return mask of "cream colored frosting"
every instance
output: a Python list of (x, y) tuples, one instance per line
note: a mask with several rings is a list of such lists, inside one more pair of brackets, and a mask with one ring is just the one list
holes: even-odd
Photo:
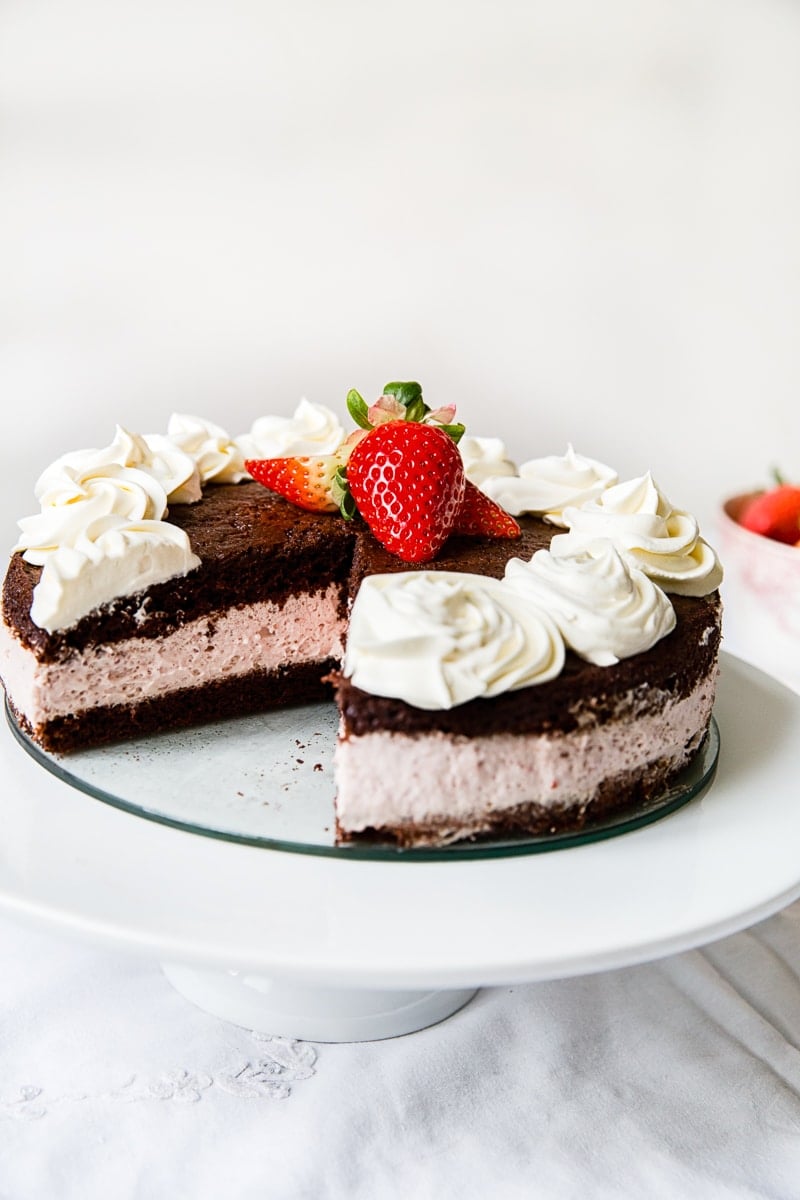
[(35, 486), (34, 492), (42, 507), (69, 502), (69, 495), (82, 480), (101, 475), (110, 467), (138, 468), (155, 478), (162, 486), (168, 502), (177, 503), (198, 501), (201, 495), (199, 475), (193, 458), (173, 442), (161, 435), (143, 437), (118, 425), (112, 442), (104, 448), (77, 450), (61, 456), (43, 472)]
[(146, 520), (117, 523), (112, 516), (103, 528), (101, 522), (70, 545), (63, 545), (52, 552), (44, 561), (41, 577), (34, 591), (30, 616), (36, 625), (49, 631), (68, 628), (95, 608), (122, 595), (132, 594), (178, 575), (184, 575), (200, 563), (183, 531), (167, 522)]
[(577, 454), (570, 443), (563, 456), (553, 455), (527, 461), (521, 465), (517, 475), (485, 478), (481, 488), (503, 508), (514, 515), (531, 514), (541, 515), (553, 524), (564, 526), (563, 511), (567, 506), (580, 505), (598, 496), (607, 488), (617, 482), (618, 477), (615, 471), (601, 463)]
[(43, 568), (34, 592), (31, 614), (34, 623), (50, 632), (66, 628), (103, 603), (189, 571), (200, 563), (183, 531), (164, 520), (169, 495), (193, 494), (197, 473), (193, 460), (167, 440), (157, 440), (152, 450), (144, 438), (118, 427), (112, 445), (100, 450), (84, 450), (64, 455), (42, 473), (35, 490), (41, 506), (39, 514), (19, 520), (21, 535), (15, 548), (29, 562)]
[(223, 428), (205, 419), (192, 415), (176, 413), (172, 415), (168, 424), (167, 438), (192, 458), (198, 469), (200, 483), (237, 483), (248, 477), (244, 469), (244, 462), (240, 447)]
[(673, 607), (664, 592), (640, 570), (627, 564), (610, 541), (596, 541), (591, 548), (570, 555), (556, 556), (544, 549), (537, 551), (529, 561), (516, 558), (507, 563), (505, 575), (507, 585), (548, 613), (557, 625), (567, 645), (583, 658), (599, 666), (608, 666), (622, 659), (647, 650), (674, 629), (676, 620)]
[(572, 554), (592, 548), (597, 539), (610, 539), (623, 556), (661, 586), (665, 592), (694, 596), (706, 595), (717, 589), (722, 579), (722, 570), (715, 551), (700, 537), (697, 520), (686, 511), (674, 508), (648, 473), (604, 490), (597, 498), (579, 507), (567, 507), (562, 515), (570, 532), (553, 537), (550, 548), (554, 555)]
[(304, 398), (299, 403), (292, 417), (264, 416), (255, 421), (249, 434), (242, 434), (235, 439), (244, 459), (258, 459), (293, 456), (324, 455), (333, 453), (346, 437), (345, 432), (335, 413), (323, 405), (311, 403)]
[(480, 696), (487, 697), (550, 680), (562, 670), (565, 652), (563, 639), (551, 619), (501, 582), (481, 575), (422, 571), (369, 576), (361, 584), (351, 612), (344, 671), (356, 686), (377, 695), (394, 697), (422, 709), (448, 709)]
[(501, 439), (497, 438), (464, 435), (458, 443), (458, 447), (461, 454), (466, 478), (480, 488), (487, 479), (514, 476), (518, 470), (509, 457), (505, 446)]

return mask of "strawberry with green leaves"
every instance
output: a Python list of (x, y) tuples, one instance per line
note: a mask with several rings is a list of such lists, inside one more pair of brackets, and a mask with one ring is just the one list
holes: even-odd
[(378, 541), (389, 551), (409, 563), (431, 561), (453, 531), (466, 536), (519, 537), (520, 531), (515, 519), (466, 479), (457, 443), (465, 429), (454, 421), (456, 407), (449, 405), (432, 411), (423, 399), (420, 385), (415, 382), (387, 383), (379, 400), (369, 407), (355, 389), (348, 394), (347, 407), (358, 428), (333, 455), (247, 461), (245, 467), (255, 479), (298, 506), (317, 512), (340, 512), (348, 520), (358, 511)]

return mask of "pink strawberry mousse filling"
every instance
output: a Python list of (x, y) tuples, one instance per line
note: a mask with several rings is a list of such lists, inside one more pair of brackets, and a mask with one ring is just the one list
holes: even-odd
[(384, 731), (358, 736), (344, 734), (337, 747), (335, 761), (338, 785), (337, 818), (342, 831), (356, 833), (372, 828), (394, 828), (435, 823), (439, 841), (448, 822), (450, 838), (481, 832), (498, 812), (531, 802), (557, 810), (588, 804), (599, 786), (609, 779), (642, 769), (656, 760), (669, 760), (678, 771), (698, 746), (710, 717), (714, 695), (713, 680), (705, 680), (692, 695), (670, 704), (656, 714), (635, 715), (565, 734), (521, 735), (506, 734), (472, 738), (451, 738), (439, 733), (411, 736)]
[(295, 664), (341, 657), (345, 622), (340, 613), (341, 590), (333, 583), (323, 592), (291, 596), (282, 606), (267, 601), (198, 619), (162, 638), (133, 638), (117, 643), (88, 648), (56, 663), (41, 663), (3, 626), (0, 632), (0, 668), (13, 704), (34, 726), (60, 716), (102, 706), (129, 705), (186, 688), (197, 688), (220, 679)]

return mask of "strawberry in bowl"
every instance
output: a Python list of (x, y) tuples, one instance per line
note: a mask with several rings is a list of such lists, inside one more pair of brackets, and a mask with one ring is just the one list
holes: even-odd
[(732, 496), (723, 503), (719, 517), (720, 554), (725, 564), (725, 579), (722, 591), (725, 607), (725, 637), (731, 650), (800, 690), (800, 488), (779, 478), (773, 486)]
[(746, 498), (740, 509), (738, 516), (739, 523), (747, 530), (789, 545), (800, 546), (800, 487), (785, 482), (779, 477), (775, 486)]

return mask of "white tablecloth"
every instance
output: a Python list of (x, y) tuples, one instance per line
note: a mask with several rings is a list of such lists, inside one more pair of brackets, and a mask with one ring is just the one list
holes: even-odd
[(255, 1035), (206, 1015), (175, 992), (152, 960), (104, 951), (4, 919), (0, 923), (2, 1039), (0, 1046), (0, 1196), (5, 1200), (93, 1200), (100, 1197), (272, 1198), (493, 1197), (602, 1198), (800, 1197), (800, 902), (749, 931), (660, 962), (583, 978), (482, 991), (464, 1010), (437, 1026), (403, 1038), (365, 1044), (317, 1045)]

